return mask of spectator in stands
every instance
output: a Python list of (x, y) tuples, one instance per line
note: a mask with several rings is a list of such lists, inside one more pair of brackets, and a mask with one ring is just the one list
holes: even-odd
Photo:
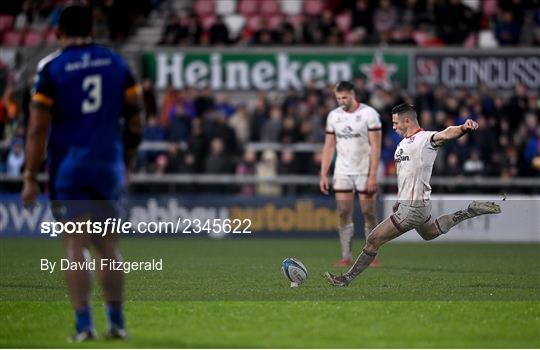
[(280, 45), (293, 45), (298, 44), (298, 40), (296, 35), (296, 31), (293, 24), (289, 21), (285, 20), (287, 21), (284, 21), (280, 24), (278, 32), (279, 32), (281, 38), (279, 42)]
[(200, 173), (204, 172), (205, 168), (205, 162), (207, 155), (207, 137), (203, 127), (203, 123), (201, 118), (195, 118), (192, 122), (192, 128), (190, 137), (188, 141), (188, 147), (189, 153), (193, 155), (194, 159), (189, 165), (193, 169), (195, 173)]
[(466, 176), (481, 176), (486, 175), (485, 168), (485, 164), (480, 158), (479, 152), (474, 148), (470, 153), (469, 159), (466, 159), (463, 165), (463, 171)]
[(13, 140), (11, 148), (7, 158), (7, 175), (13, 176), (17, 176), (21, 175), (21, 170), (25, 160), (24, 156), (23, 145), (23, 140), (19, 138)]
[(289, 175), (298, 174), (299, 172), (298, 165), (296, 162), (295, 153), (290, 149), (284, 149), (281, 153), (278, 171), (279, 174)]
[(230, 43), (230, 36), (228, 27), (225, 24), (221, 15), (216, 17), (216, 21), (212, 25), (209, 30), (209, 45), (226, 45)]
[(193, 13), (186, 13), (181, 15), (179, 22), (179, 25), (176, 32), (175, 43), (178, 43), (182, 46), (200, 45), (201, 41), (203, 30), (202, 26), (197, 16)]
[(180, 93), (170, 84), (166, 89), (164, 95), (163, 93), (163, 98), (161, 107), (160, 118), (160, 123), (163, 128), (168, 128), (170, 121), (170, 117), (172, 108), (176, 105), (179, 98)]
[(269, 118), (270, 109), (270, 105), (268, 101), (266, 92), (260, 92), (257, 97), (255, 104), (255, 107), (251, 113), (250, 118), (251, 125), (250, 132), (250, 141), (261, 141), (261, 132), (265, 124)]
[[(246, 150), (243, 155), (242, 159), (237, 165), (235, 174), (239, 175), (255, 175), (256, 171), (256, 153), (251, 150)], [(245, 196), (253, 196), (255, 193), (255, 186), (252, 184), (244, 184), (240, 186), (240, 193)]]
[(222, 92), (217, 94), (215, 104), (215, 108), (226, 116), (226, 118), (230, 118), (234, 113), (235, 112), (235, 108), (229, 101), (228, 95)]
[(178, 101), (175, 107), (171, 110), (170, 125), (168, 129), (168, 140), (172, 142), (178, 142), (187, 141), (190, 135), (191, 129), (191, 120), (186, 114), (182, 102)]
[(447, 1), (440, 2), (435, 6), (434, 13), (438, 36), (445, 43), (451, 45), (458, 45), (463, 43), (472, 29), (474, 29), (471, 22), (473, 15), (467, 7), (459, 0), (449, 0)]
[(213, 174), (224, 174), (231, 173), (232, 168), (231, 165), (232, 163), (225, 153), (225, 147), (222, 139), (216, 137), (211, 140), (210, 147), (210, 153), (206, 160), (206, 163), (205, 167), (206, 173)]
[(150, 116), (157, 117), (157, 106), (155, 93), (152, 81), (148, 78), (143, 80), (142, 86), (144, 106), (147, 118), (152, 117)]
[(181, 152), (177, 143), (172, 142), (168, 144), (167, 161), (167, 166), (165, 169), (165, 173), (180, 173), (183, 161), (184, 154)]
[(179, 29), (179, 20), (178, 16), (175, 12), (171, 12), (168, 16), (166, 22), (162, 35), (161, 39), (157, 45), (173, 45), (177, 44), (177, 41)]
[(231, 117), (228, 122), (229, 126), (234, 129), (236, 138), (240, 144), (246, 144), (250, 139), (250, 122), (248, 112), (246, 106), (243, 104), (239, 104), (235, 112)]
[[(264, 151), (260, 160), (256, 167), (256, 172), (257, 176), (261, 177), (265, 177), (269, 178), (276, 177), (278, 164), (277, 157), (274, 151), (268, 150)], [(261, 196), (279, 196), (281, 193), (281, 188), (278, 184), (260, 183), (257, 186), (257, 194)]]
[(373, 29), (373, 11), (370, 7), (368, 0), (357, 0), (355, 10), (353, 11), (352, 24), (353, 28), (364, 28), (367, 34), (367, 36), (371, 36)]
[(251, 42), (252, 45), (260, 45), (264, 46), (269, 45), (280, 43), (281, 35), (277, 31), (270, 27), (270, 23), (267, 17), (261, 17), (260, 22), (260, 27), (253, 35)]
[[(165, 140), (165, 131), (158, 122), (157, 118), (154, 116), (150, 116), (147, 120), (144, 130), (143, 135), (143, 141), (155, 141), (160, 142)], [(153, 150), (140, 150), (138, 156), (138, 167), (143, 169), (147, 168), (149, 164), (153, 163), (156, 158), (161, 152)]]
[[(210, 89), (205, 87), (193, 100), (193, 105), (197, 116), (203, 116), (209, 110), (214, 109), (215, 106), (214, 97)], [(192, 91), (190, 88), (188, 91)]]
[(510, 11), (500, 11), (496, 25), (495, 30), (495, 35), (499, 44), (502, 46), (513, 46), (518, 44), (520, 36), (520, 27), (516, 21), (512, 12)]
[(390, 0), (381, 0), (378, 7), (374, 10), (373, 19), (374, 26), (378, 33), (379, 38), (390, 35), (391, 32), (397, 27), (398, 21), (398, 15), (397, 10), (392, 4)]
[(321, 27), (322, 26), (320, 18), (317, 16), (310, 16), (303, 21), (302, 28), (302, 42), (306, 44), (315, 45), (322, 45), (325, 39), (322, 32)]
[[(206, 159), (205, 166), (205, 172), (209, 174), (234, 174), (235, 166), (232, 160), (225, 151), (225, 146), (222, 139), (216, 137), (211, 140), (210, 147), (210, 153)], [(228, 187), (225, 185), (215, 185), (211, 186), (208, 186), (207, 191), (214, 193), (221, 193), (227, 191)]]
[(341, 31), (337, 25), (334, 14), (329, 9), (325, 9), (322, 13), (319, 26), (321, 32), (324, 39), (324, 43), (330, 45), (336, 45), (342, 42)]
[(30, 0), (27, 0), (23, 2), (21, 11), (19, 13), (16, 17), (14, 23), (14, 29), (18, 31), (24, 31), (28, 30), (33, 22), (34, 18), (34, 13), (32, 3)]
[(280, 108), (276, 106), (273, 106), (270, 112), (270, 118), (264, 123), (260, 132), (261, 137), (261, 141), (266, 142), (279, 142), (280, 138), (282, 126), (282, 112)]
[(300, 135), (296, 121), (293, 115), (289, 114), (283, 119), (283, 121), (281, 125), (279, 140), (281, 144), (291, 144), (302, 141)]

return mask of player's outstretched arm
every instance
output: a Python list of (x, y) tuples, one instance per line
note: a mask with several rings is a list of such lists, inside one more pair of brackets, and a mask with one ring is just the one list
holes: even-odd
[(455, 126), (451, 126), (442, 131), (435, 133), (432, 140), (436, 145), (441, 145), (448, 141), (457, 139), (461, 137), (467, 133), (472, 130), (476, 130), (478, 127), (478, 123), (471, 119), (467, 119), (462, 125)]
[(327, 133), (325, 137), (324, 148), (323, 146), (321, 165), (321, 170), (320, 177), (321, 175), (320, 184), (320, 190), (325, 194), (329, 194), (329, 186), (328, 173), (334, 154), (336, 146), (336, 136), (332, 133)]

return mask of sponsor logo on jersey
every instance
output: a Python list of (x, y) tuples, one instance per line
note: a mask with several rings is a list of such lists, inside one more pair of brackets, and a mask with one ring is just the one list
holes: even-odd
[(353, 128), (349, 126), (345, 126), (345, 127), (341, 129), (337, 134), (336, 132), (336, 137), (339, 138), (349, 139), (361, 137), (361, 134), (359, 133), (354, 133), (354, 132)]
[(406, 155), (403, 155), (403, 151), (404, 152), (402, 148), (400, 148), (396, 151), (395, 156), (395, 162), (398, 163), (402, 161), (409, 161), (410, 159), (410, 157)]

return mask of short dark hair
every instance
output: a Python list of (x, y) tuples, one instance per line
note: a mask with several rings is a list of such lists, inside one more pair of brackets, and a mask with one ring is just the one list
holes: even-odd
[(345, 81), (340, 81), (340, 82), (336, 84), (335, 89), (336, 92), (353, 91), (354, 93), (354, 86), (351, 82)]
[(59, 20), (59, 28), (67, 37), (89, 37), (92, 33), (92, 26), (93, 22), (91, 9), (89, 7), (81, 5), (69, 5), (62, 10)]
[(404, 115), (406, 115), (412, 118), (417, 119), (417, 113), (414, 106), (411, 104), (406, 103), (402, 103), (393, 107), (391, 112), (392, 114), (396, 114), (400, 117)]

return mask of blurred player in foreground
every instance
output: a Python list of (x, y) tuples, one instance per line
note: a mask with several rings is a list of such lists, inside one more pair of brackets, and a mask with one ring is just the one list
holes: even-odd
[[(73, 5), (65, 8), (61, 14), (57, 33), (62, 49), (42, 59), (37, 66), (37, 78), (33, 91), (26, 149), (26, 165), (22, 195), (25, 205), (30, 205), (35, 201), (39, 191), (36, 177), (48, 141), (49, 188), (53, 214), (58, 221), (84, 222), (88, 220), (99, 221), (118, 216), (118, 201), (126, 183), (126, 167), (129, 168), (141, 139), (142, 130), (140, 88), (136, 83), (127, 65), (121, 57), (109, 49), (91, 42), (92, 24), (92, 13), (88, 7)], [(96, 270), (106, 303), (108, 322), (107, 337), (122, 339), (127, 337), (123, 311), (124, 271), (98, 268), (100, 259), (122, 260), (117, 247), (117, 237), (113, 234), (103, 237), (86, 232), (63, 235), (67, 257), (70, 262), (85, 262), (90, 246), (95, 248)], [(76, 333), (71, 339), (77, 342), (96, 338), (91, 309), (91, 270), (66, 270), (66, 277), (69, 293), (75, 312)]]
[[(339, 236), (343, 258), (335, 264), (339, 267), (349, 267), (352, 263), (352, 238), (354, 234), (354, 225), (352, 217), (354, 205), (354, 194), (358, 194), (364, 221), (364, 226), (366, 235), (374, 229), (377, 224), (376, 209), (377, 174), (381, 150), (381, 124), (378, 112), (371, 107), (356, 100), (354, 86), (351, 82), (342, 81), (335, 86), (335, 95), (339, 107), (330, 112), (327, 119), (326, 134), (322, 157), (321, 167), (320, 190), (325, 194), (329, 194), (330, 189), (328, 177), (328, 172), (336, 150), (337, 150), (337, 158), (334, 172), (333, 187), (339, 213)], [(378, 266), (378, 260), (372, 260), (372, 267)]]
[(431, 214), (431, 204), (430, 200), (431, 188), (429, 183), (438, 148), (448, 141), (457, 139), (469, 132), (478, 128), (478, 124), (469, 118), (464, 124), (457, 126), (452, 126), (440, 132), (433, 132), (425, 131), (419, 126), (416, 112), (413, 106), (408, 104), (402, 104), (393, 108), (392, 113), (393, 128), (403, 139), (398, 146), (394, 156), (397, 166), (398, 188), (398, 200), (394, 208), (394, 213), (388, 218), (383, 221), (369, 234), (366, 245), (354, 264), (345, 274), (338, 276), (326, 272), (324, 276), (331, 285), (343, 287), (347, 285), (371, 264), (375, 258), (380, 247), (384, 244), (414, 228), (424, 240), (431, 240), (448, 232), (451, 228), (463, 221), (480, 215), (501, 213), (500, 207), (492, 202), (482, 202), (474, 201), (470, 203), (467, 209), (458, 211), (452, 214), (443, 215), (433, 221)]

